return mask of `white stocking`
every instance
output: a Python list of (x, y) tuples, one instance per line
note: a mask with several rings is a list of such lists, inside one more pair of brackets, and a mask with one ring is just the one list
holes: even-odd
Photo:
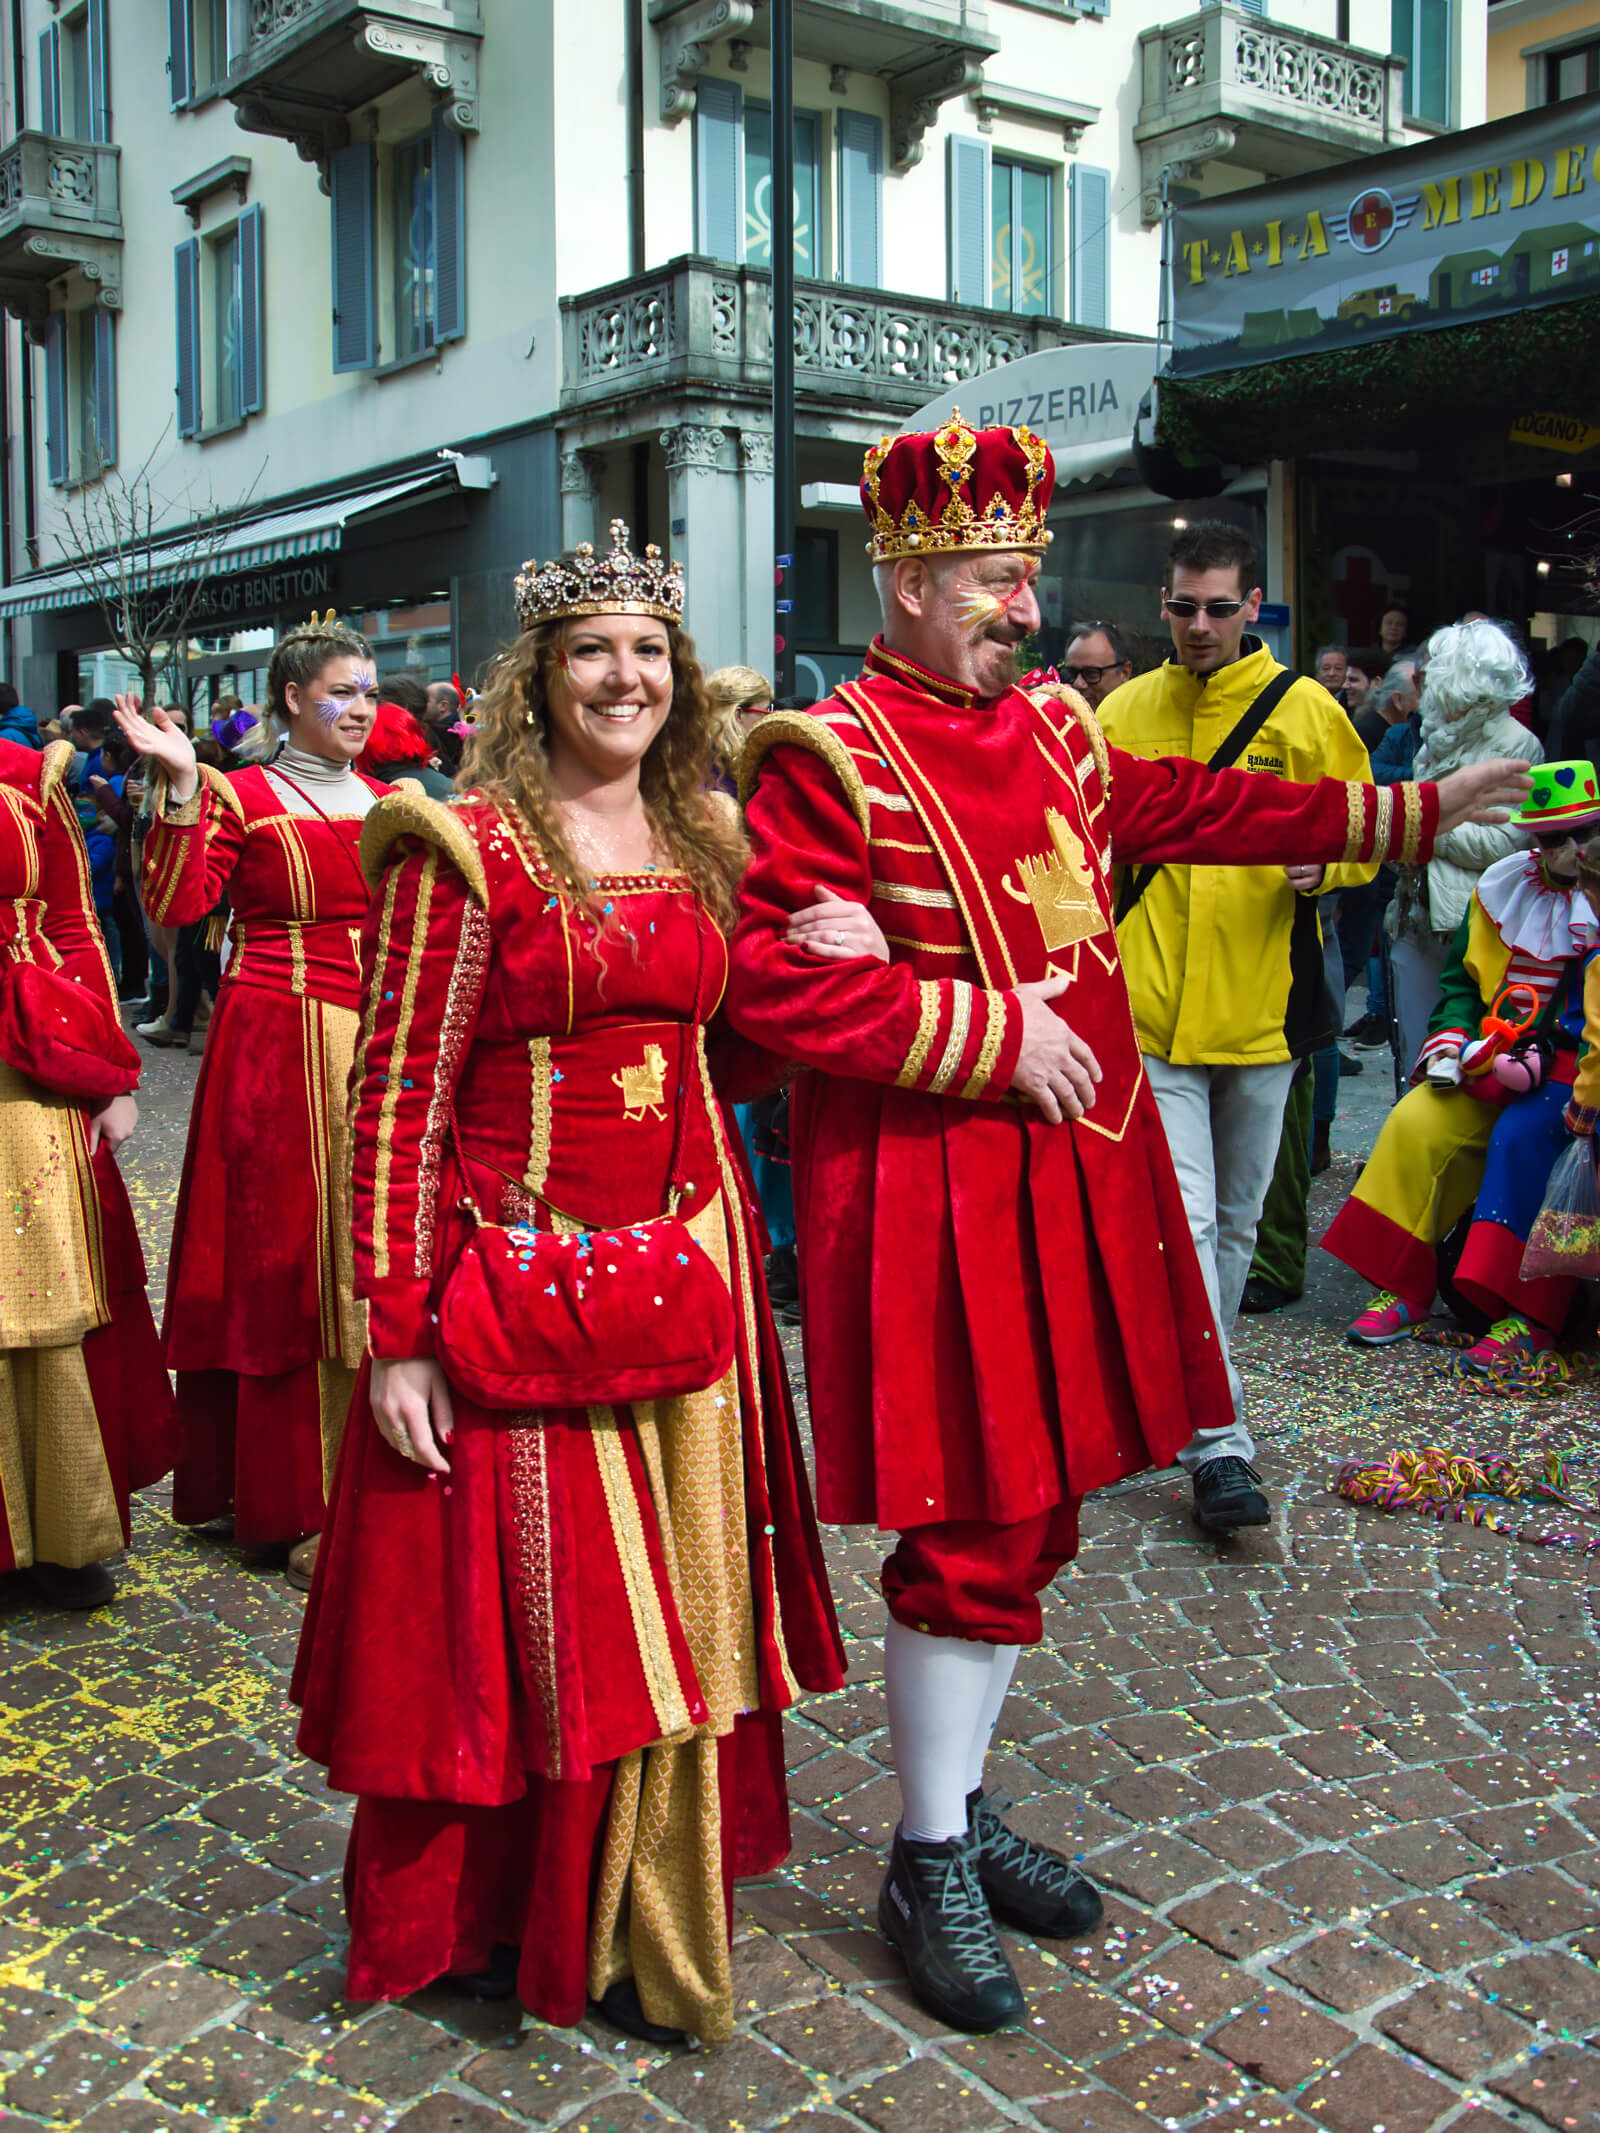
[(966, 1801), (972, 1742), (987, 1705), (995, 1669), (996, 1647), (985, 1643), (937, 1637), (911, 1630), (890, 1617), (885, 1634), (885, 1678), (891, 1742), (902, 1798), (902, 1830), (912, 1840), (935, 1841), (965, 1836), (968, 1824)]
[(969, 1751), (966, 1784), (968, 1793), (981, 1789), (985, 1760), (1022, 1646), (999, 1645), (989, 1647), (992, 1657), (990, 1678)]

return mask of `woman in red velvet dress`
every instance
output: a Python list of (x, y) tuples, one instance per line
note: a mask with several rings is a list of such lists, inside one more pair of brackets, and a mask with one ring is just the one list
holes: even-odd
[[(447, 1972), (571, 2025), (593, 2000), (618, 2027), (654, 2041), (731, 2033), (731, 1882), (781, 1861), (789, 1843), (780, 1714), (802, 1691), (837, 1687), (842, 1663), (742, 1160), (711, 1081), (740, 1050), (716, 1020), (743, 841), (731, 803), (706, 795), (710, 706), (680, 618), (681, 578), (649, 552), (635, 558), (619, 525), (609, 558), (579, 552), (517, 580), (524, 633), (483, 698), (455, 806), (395, 793), (373, 812), (362, 853), (382, 891), (367, 924), (364, 1035), (353, 1087), (356, 1288), (370, 1305), (371, 1408), (353, 1407), (296, 1673), (302, 1748), (359, 1798), (346, 1868), (352, 1997), (402, 1997)], [(727, 1375), (685, 1398), (530, 1413), (485, 1410), (451, 1384), (434, 1348), (442, 1288), (472, 1230), (468, 1193), (492, 1221), (600, 1231), (660, 1216), (681, 1123), (685, 1218), (730, 1290), (737, 1338)]]
[(117, 721), (134, 746), (166, 773), (145, 842), (143, 885), (147, 914), (170, 927), (198, 922), (228, 898), (233, 942), (196, 1089), (174, 1230), (163, 1335), (168, 1366), (176, 1371), (180, 1443), (174, 1482), (174, 1517), (195, 1526), (233, 1514), (236, 1539), (251, 1546), (290, 1546), (290, 1579), (307, 1586), (331, 1468), (364, 1347), (364, 1327), (351, 1290), (344, 1100), (358, 1027), (360, 926), (369, 901), (356, 850), (363, 819), (384, 787), (353, 770), (374, 720), (378, 688), (369, 645), (329, 615), (285, 636), (269, 665), (269, 708), (288, 724), (288, 742), (271, 764), (224, 775), (197, 764), (189, 738), (159, 709), (145, 717), (121, 697)]
[[(0, 739), (0, 1175), (9, 1220), (0, 1225), (0, 1570), (30, 1569), (33, 1588), (51, 1604), (88, 1609), (115, 1598), (115, 1583), (105, 1561), (129, 1542), (129, 1492), (158, 1480), (172, 1464), (172, 1400), (145, 1291), (145, 1268), (129, 1200), (112, 1153), (134, 1131), (139, 1061), (124, 1031), (93, 901), (86, 847), (66, 786), (73, 750), (63, 741), (40, 753)], [(49, 975), (47, 1022), (69, 1017), (59, 1036), (39, 1042), (40, 1021), (20, 999), (28, 965)]]

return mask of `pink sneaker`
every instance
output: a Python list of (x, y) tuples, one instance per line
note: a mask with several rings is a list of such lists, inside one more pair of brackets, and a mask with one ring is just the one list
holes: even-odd
[(1380, 1291), (1347, 1330), (1345, 1339), (1355, 1345), (1374, 1347), (1392, 1344), (1408, 1337), (1429, 1316), (1426, 1307), (1419, 1308), (1390, 1292)]
[(1552, 1336), (1545, 1328), (1534, 1326), (1521, 1315), (1510, 1315), (1497, 1322), (1460, 1358), (1464, 1368), (1485, 1374), (1493, 1365), (1528, 1360), (1551, 1352), (1555, 1344)]

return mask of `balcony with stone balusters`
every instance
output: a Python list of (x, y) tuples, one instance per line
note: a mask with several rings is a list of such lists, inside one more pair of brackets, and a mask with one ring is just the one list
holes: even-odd
[(120, 199), (120, 148), (113, 144), (72, 140), (29, 129), (18, 133), (0, 152), (0, 303), (30, 326), (40, 327), (50, 312), (49, 285), (75, 272), (89, 288), (77, 301), (93, 300), (112, 310), (121, 308), (123, 233)]
[[(562, 410), (576, 414), (685, 397), (766, 403), (771, 389), (772, 289), (768, 273), (687, 255), (644, 275), (563, 300)], [(1104, 337), (1056, 318), (1017, 315), (828, 282), (799, 280), (794, 305), (797, 404), (801, 411), (893, 422), (937, 395), (1037, 349)]]
[(352, 113), (419, 75), (444, 103), (449, 123), (464, 134), (478, 131), (478, 65), (483, 26), (478, 0), (247, 0), (245, 44), (232, 63), (225, 91), (244, 130), (291, 139), (305, 159), (325, 166), (329, 155), (349, 143)]
[(1364, 50), (1230, 4), (1215, 4), (1175, 22), (1140, 31), (1142, 96), (1134, 137), (1140, 152), (1143, 221), (1150, 227), (1161, 218), (1163, 175), (1186, 182), (1208, 165), (1224, 165), (1267, 178), (1290, 177), (1406, 143), (1403, 89), (1405, 61), (1391, 54)]

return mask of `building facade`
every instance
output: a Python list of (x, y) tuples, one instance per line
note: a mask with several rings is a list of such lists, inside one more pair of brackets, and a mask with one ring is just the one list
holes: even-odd
[[(769, 664), (772, 628), (769, 9), (755, 0), (44, 0), (5, 0), (0, 66), (0, 300), (6, 307), (0, 401), (0, 609), (8, 666), (41, 712), (79, 693), (81, 661), (111, 641), (102, 607), (85, 592), (82, 551), (117, 547), (133, 599), (193, 564), (183, 528), (221, 513), (188, 671), (249, 688), (271, 633), (316, 605), (371, 619), (381, 663), (473, 674), (507, 634), (517, 565), (625, 519), (686, 561), (692, 626), (707, 660)], [(938, 396), (1038, 349), (1156, 335), (1162, 310), (1162, 200), (1317, 168), (1482, 118), (1486, 0), (1296, 0), (1293, 7), (1120, 0), (796, 0), (797, 450), (802, 495), (792, 632), (812, 687), (850, 668), (875, 624), (858, 523), (839, 504), (868, 443)], [(129, 483), (149, 508), (137, 542), (104, 538)]]

